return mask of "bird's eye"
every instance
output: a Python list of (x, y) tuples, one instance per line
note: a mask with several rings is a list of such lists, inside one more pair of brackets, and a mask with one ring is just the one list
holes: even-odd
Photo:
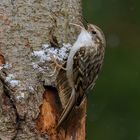
[(96, 34), (96, 31), (92, 31), (92, 34)]

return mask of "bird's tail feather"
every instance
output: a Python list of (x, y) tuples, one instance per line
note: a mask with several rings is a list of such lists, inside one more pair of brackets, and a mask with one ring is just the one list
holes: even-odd
[(76, 93), (75, 95), (75, 89), (73, 89), (72, 92), (71, 96), (67, 104), (60, 117), (56, 128), (58, 128), (67, 117), (67, 116), (72, 110), (76, 102), (76, 95), (75, 97)]

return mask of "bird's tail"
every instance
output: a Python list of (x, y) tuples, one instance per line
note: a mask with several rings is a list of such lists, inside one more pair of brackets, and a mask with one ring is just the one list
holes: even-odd
[(76, 98), (75, 89), (72, 89), (72, 93), (68, 102), (66, 105), (66, 106), (63, 111), (60, 117), (56, 128), (58, 128), (67, 117), (68, 115), (72, 110), (76, 102)]

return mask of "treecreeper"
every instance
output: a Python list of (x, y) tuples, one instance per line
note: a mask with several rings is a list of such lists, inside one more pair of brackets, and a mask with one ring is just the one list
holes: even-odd
[(58, 122), (57, 127), (57, 128), (61, 126), (65, 121), (71, 112), (75, 107), (80, 105), (81, 103), (85, 98), (87, 94), (94, 86), (103, 63), (106, 44), (105, 38), (103, 32), (100, 28), (95, 25), (87, 23), (87, 28), (81, 26), (77, 24), (71, 23), (71, 25), (73, 25), (80, 29), (81, 31), (71, 49), (66, 62), (66, 63), (62, 66), (66, 68), (61, 68), (57, 77), (57, 87), (59, 95), (63, 108), (62, 114), (61, 112)]

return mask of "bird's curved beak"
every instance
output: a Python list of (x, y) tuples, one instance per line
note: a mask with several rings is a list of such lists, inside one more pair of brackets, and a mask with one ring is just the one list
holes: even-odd
[(84, 26), (83, 28), (81, 25), (74, 23), (70, 23), (68, 24), (73, 25), (79, 27), (83, 30), (86, 30)]

